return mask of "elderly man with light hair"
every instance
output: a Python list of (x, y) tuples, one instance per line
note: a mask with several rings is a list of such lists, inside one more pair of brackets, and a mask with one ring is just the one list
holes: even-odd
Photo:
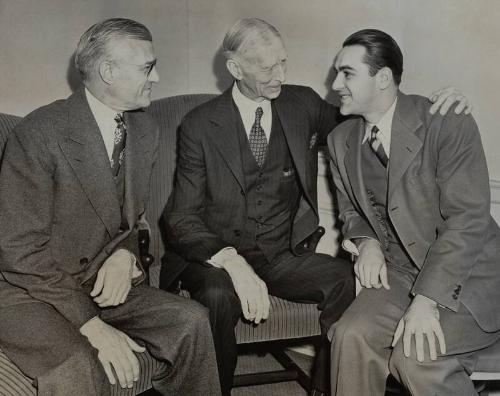
[(153, 378), (153, 387), (163, 395), (218, 395), (220, 391), (211, 333), (205, 308), (194, 302), (148, 286), (143, 281), (145, 277), (138, 259), (138, 227), (146, 226), (144, 215), (150, 173), (155, 160), (158, 134), (157, 124), (141, 108), (149, 106), (152, 85), (159, 80), (151, 34), (145, 26), (132, 20), (115, 18), (93, 25), (81, 37), (76, 53), (75, 62), (83, 77), (83, 86), (67, 99), (54, 102), (31, 113), (15, 128), (6, 145), (0, 177), (0, 345), (7, 355), (36, 385), (39, 395), (109, 395), (113, 384), (118, 383), (123, 388), (131, 388), (140, 375), (137, 355), (147, 351), (156, 359), (167, 364), (166, 369)]

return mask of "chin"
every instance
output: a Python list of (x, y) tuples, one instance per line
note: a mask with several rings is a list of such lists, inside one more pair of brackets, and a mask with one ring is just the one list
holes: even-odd
[(345, 106), (341, 105), (340, 109), (340, 113), (345, 116), (350, 115), (351, 113), (351, 111)]
[(274, 90), (266, 95), (266, 98), (270, 100), (272, 99), (276, 99), (280, 94), (281, 92), (281, 88), (279, 89)]

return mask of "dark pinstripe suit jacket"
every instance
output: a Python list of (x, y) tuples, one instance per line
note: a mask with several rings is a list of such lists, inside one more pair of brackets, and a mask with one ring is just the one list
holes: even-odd
[[(178, 159), (176, 179), (173, 192), (169, 200), (164, 218), (169, 245), (186, 260), (204, 262), (223, 247), (238, 246), (240, 235), (234, 230), (241, 230), (246, 219), (246, 206), (245, 185), (238, 140), (236, 132), (241, 119), (232, 97), (232, 90), (228, 89), (223, 94), (191, 111), (182, 122), (178, 142)], [(314, 232), (318, 226), (317, 191), (316, 187), (318, 142), (323, 140), (337, 123), (338, 109), (322, 100), (311, 88), (301, 86), (283, 85), (281, 94), (272, 103), (282, 125), (288, 146), (297, 171), (302, 193), (301, 201), (293, 222), (290, 241), (290, 247), (296, 254), (300, 253), (299, 244)], [(173, 264), (167, 263), (167, 271), (178, 273), (183, 269)]]
[(157, 142), (157, 127), (151, 117), (142, 111), (126, 112), (127, 132), (126, 158), (124, 167), (126, 188), (124, 200), (123, 214), (129, 226), (121, 229), (122, 213), (106, 150), (99, 129), (86, 100), (84, 90), (80, 89), (67, 99), (58, 101), (34, 111), (18, 124), (8, 140), (3, 158), (0, 179), (0, 308), (37, 300), (52, 306), (77, 327), (99, 313), (97, 307), (82, 284), (94, 276), (106, 258), (120, 245), (132, 251), (137, 250), (136, 227), (143, 213), (148, 191), (148, 184)]

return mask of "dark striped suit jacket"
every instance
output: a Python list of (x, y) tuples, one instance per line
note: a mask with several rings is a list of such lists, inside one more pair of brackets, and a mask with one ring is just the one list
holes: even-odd
[[(246, 208), (245, 185), (238, 139), (236, 132), (241, 119), (232, 97), (231, 88), (218, 97), (197, 107), (186, 116), (180, 127), (178, 142), (178, 161), (175, 185), (163, 218), (169, 246), (186, 260), (203, 263), (222, 248), (228, 246), (238, 246), (241, 235), (234, 231), (241, 229), (246, 219)], [(299, 207), (295, 215), (291, 232), (290, 247), (295, 254), (300, 254), (301, 243), (317, 229), (319, 219), (317, 204), (317, 163), (318, 145), (337, 124), (338, 109), (320, 98), (310, 87), (283, 85), (281, 95), (272, 102), (280, 121), (291, 155), (298, 174), (302, 195)], [(164, 271), (171, 274), (170, 281), (182, 270), (183, 263), (168, 263)]]

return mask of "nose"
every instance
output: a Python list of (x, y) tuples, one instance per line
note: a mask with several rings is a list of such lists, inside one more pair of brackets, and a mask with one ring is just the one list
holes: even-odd
[(148, 80), (154, 83), (158, 83), (160, 79), (159, 76), (157, 69), (155, 64), (152, 69), (150, 73), (149, 72)]
[(286, 79), (286, 64), (279, 64), (275, 67), (274, 78), (279, 81), (281, 82), (279, 83), (284, 83)]
[(343, 85), (342, 73), (338, 72), (332, 84), (332, 89), (335, 91), (337, 91), (343, 88), (344, 83)]

